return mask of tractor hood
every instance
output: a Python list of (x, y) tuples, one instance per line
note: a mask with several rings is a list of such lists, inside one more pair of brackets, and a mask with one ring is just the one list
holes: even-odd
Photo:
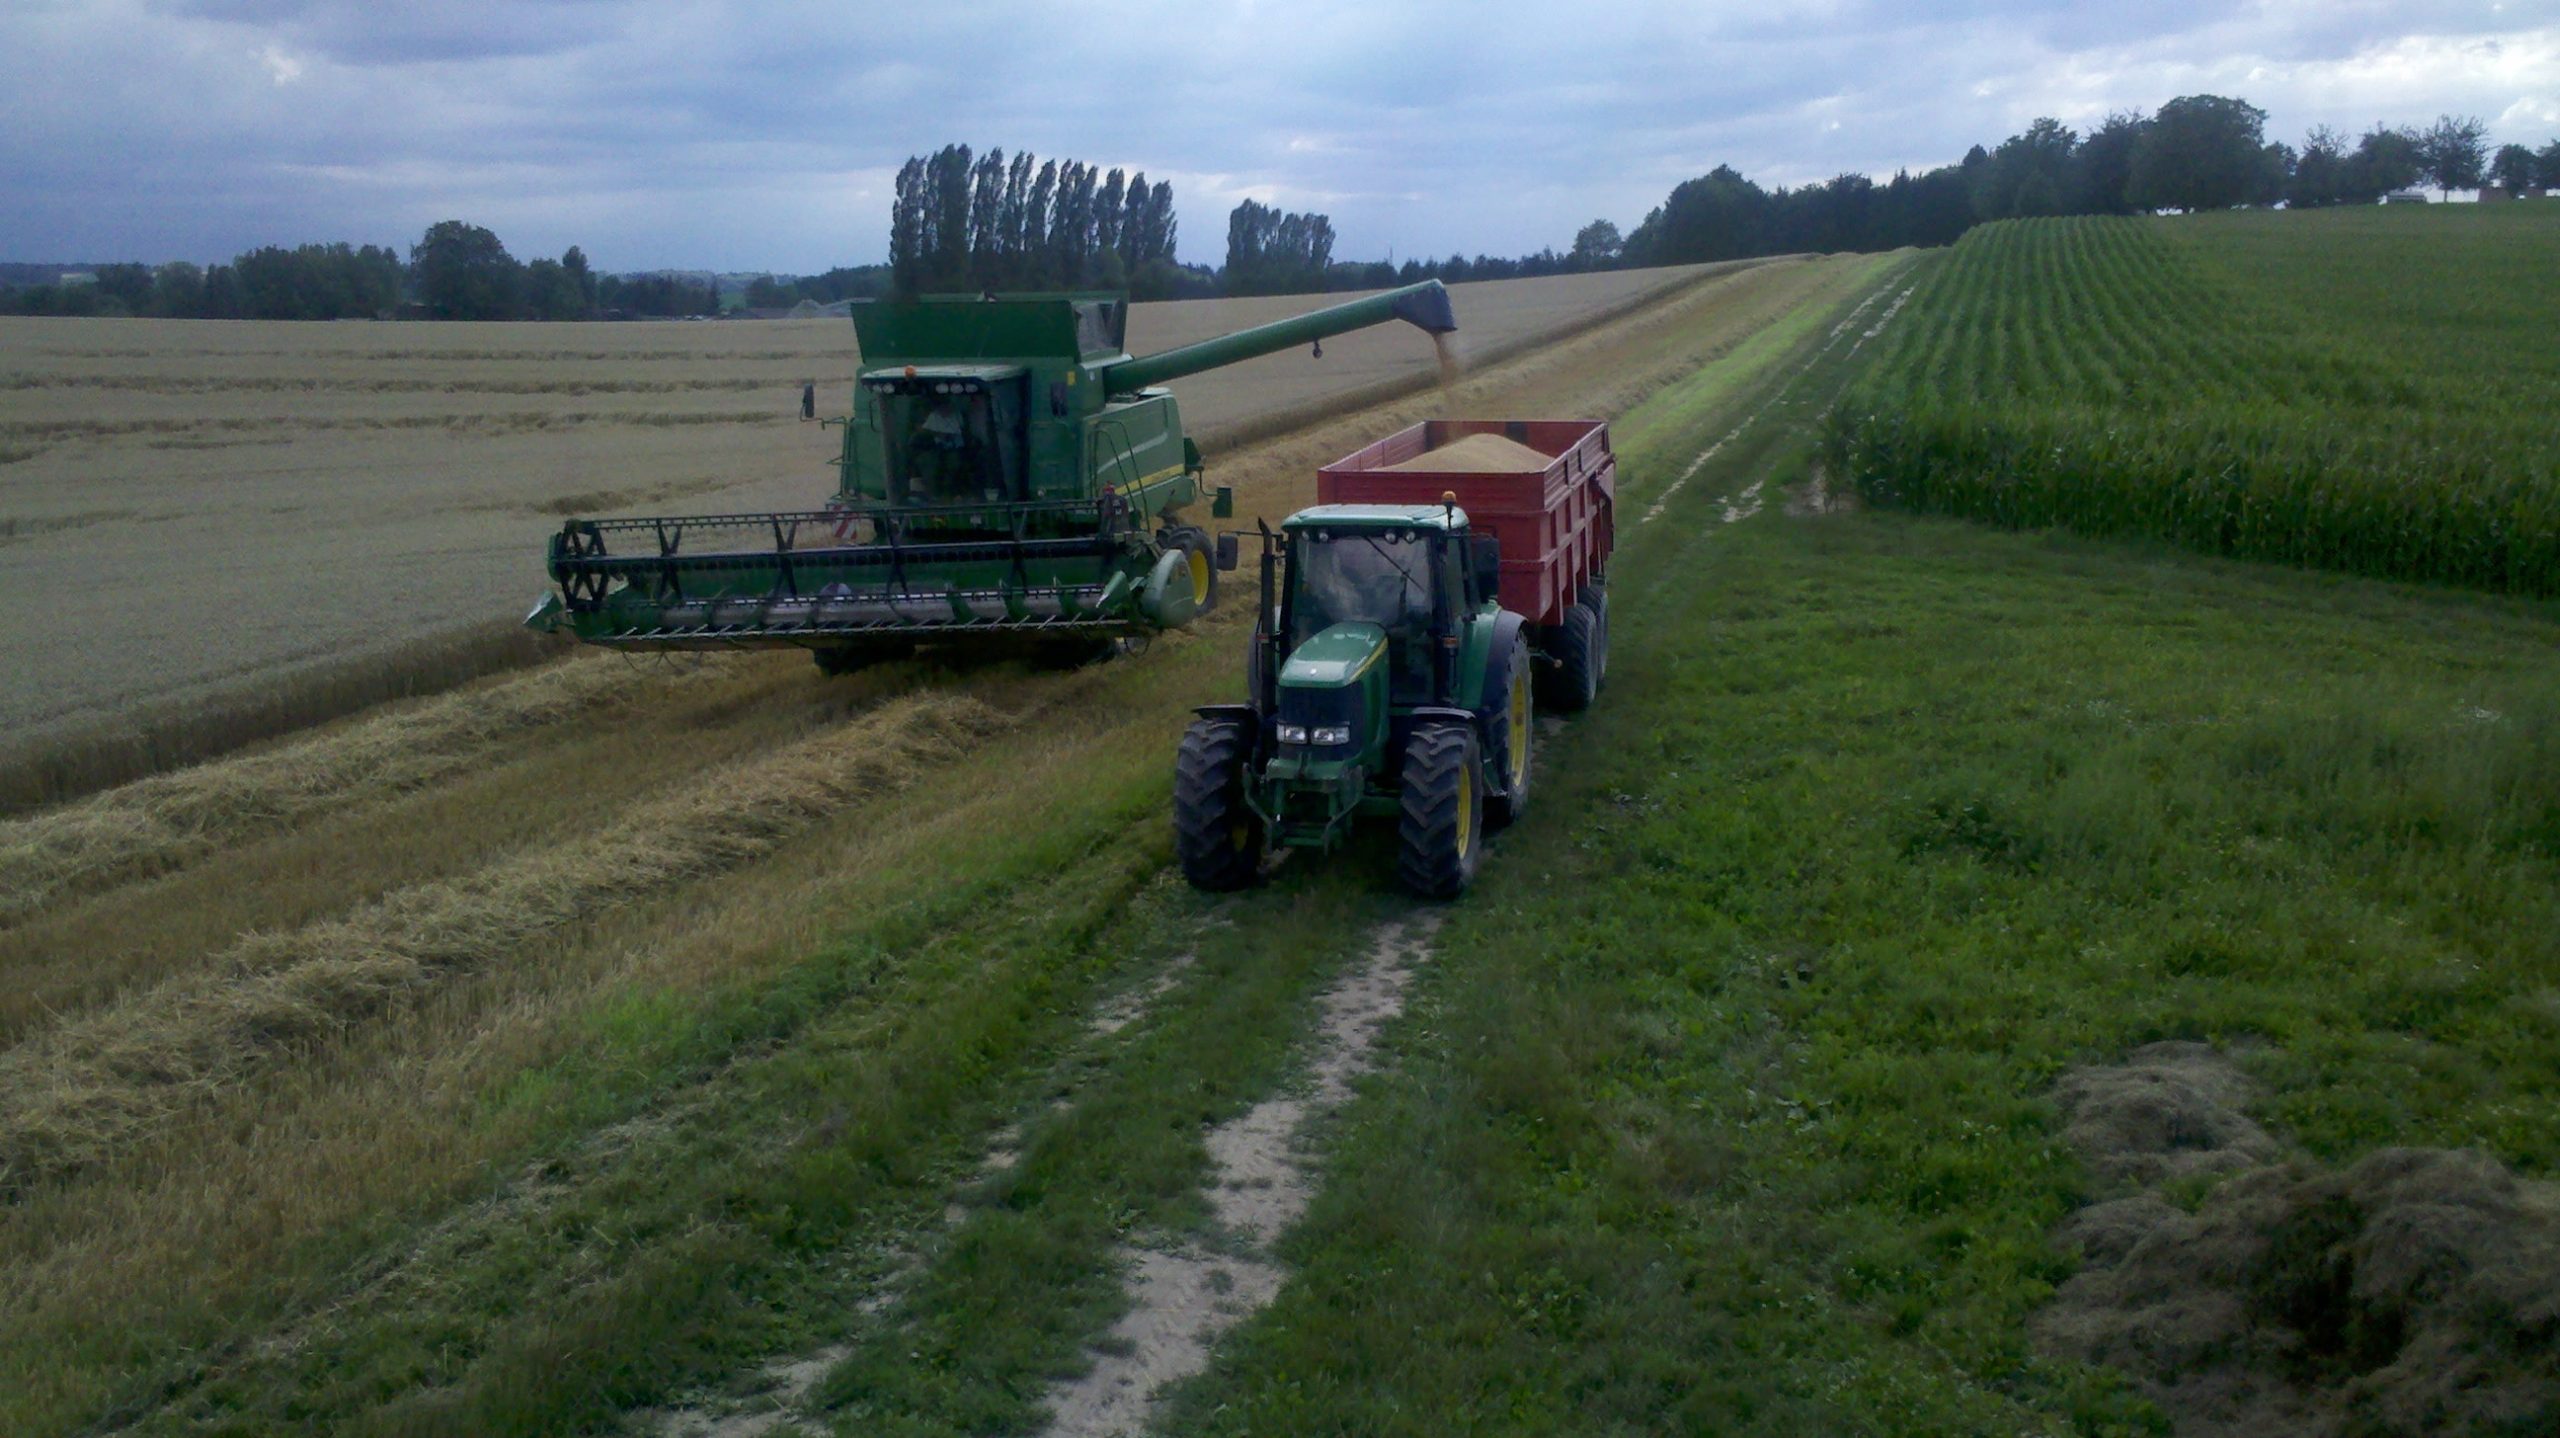
[(1298, 647), (1287, 659), (1278, 678), (1285, 688), (1341, 688), (1355, 683), (1387, 653), (1387, 636), (1379, 625), (1362, 622), (1334, 624)]

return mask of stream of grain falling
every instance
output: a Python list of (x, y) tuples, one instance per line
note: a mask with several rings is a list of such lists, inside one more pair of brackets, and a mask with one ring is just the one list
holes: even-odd
[(1433, 335), (1438, 364), (1439, 384), (1444, 390), (1454, 388), (1463, 374), (1463, 366), (1450, 334), (1444, 332)]

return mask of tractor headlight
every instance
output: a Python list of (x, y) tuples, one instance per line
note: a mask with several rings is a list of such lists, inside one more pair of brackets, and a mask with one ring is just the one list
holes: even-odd
[(1336, 746), (1349, 744), (1351, 737), (1351, 731), (1348, 725), (1317, 727), (1311, 730), (1311, 743), (1317, 746)]
[(1277, 726), (1276, 730), (1278, 741), (1284, 744), (1304, 744), (1308, 742), (1308, 728), (1302, 725), (1284, 723)]

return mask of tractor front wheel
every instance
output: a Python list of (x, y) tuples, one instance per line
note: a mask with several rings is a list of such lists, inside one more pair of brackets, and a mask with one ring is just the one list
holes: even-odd
[(1178, 859), (1188, 881), (1205, 891), (1222, 892), (1245, 888), (1258, 876), (1265, 847), (1264, 826), (1245, 801), (1253, 744), (1249, 728), (1238, 720), (1203, 717), (1192, 721), (1178, 750), (1174, 799), (1174, 837)]
[(1454, 899), (1472, 881), (1478, 865), (1484, 815), (1477, 741), (1471, 729), (1451, 724), (1436, 724), (1417, 730), (1407, 744), (1403, 762), (1398, 878), (1413, 892), (1428, 899)]

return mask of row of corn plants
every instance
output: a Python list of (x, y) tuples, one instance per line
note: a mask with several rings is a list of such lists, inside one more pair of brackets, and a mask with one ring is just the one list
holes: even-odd
[(2543, 595), (2560, 594), (2560, 352), (2560, 216), (2517, 213), (2326, 214), (2024, 220), (1976, 228), (1930, 273), (1824, 426), (1828, 463), (1873, 502), (2033, 528), (2155, 538), (2238, 557)]

